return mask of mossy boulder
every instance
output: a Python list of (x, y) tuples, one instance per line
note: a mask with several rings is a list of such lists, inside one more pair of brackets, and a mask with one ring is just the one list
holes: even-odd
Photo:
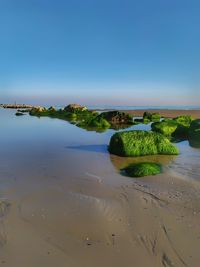
[(177, 147), (170, 143), (169, 139), (158, 133), (153, 132), (141, 131), (125, 131), (123, 132), (119, 132), (114, 134), (111, 138), (109, 146), (109, 152), (120, 156), (140, 156), (160, 154), (173, 155), (177, 155), (179, 152), (177, 148)]
[(158, 113), (156, 113), (144, 112), (143, 117), (143, 121), (146, 122), (155, 122), (160, 121), (161, 117), (162, 116)]
[(143, 120), (149, 120), (150, 122), (151, 114), (150, 112), (144, 112), (143, 116)]
[(151, 125), (152, 130), (156, 132), (160, 133), (175, 141), (179, 141), (188, 139), (188, 135), (189, 127), (193, 119), (191, 116), (179, 116), (179, 117), (172, 119), (166, 119), (160, 122), (156, 122)]
[(160, 133), (166, 136), (171, 136), (173, 132), (174, 133), (178, 126), (178, 123), (176, 121), (172, 120), (165, 120), (161, 122), (156, 122), (151, 125), (152, 130), (156, 132)]
[(162, 171), (162, 165), (157, 163), (151, 162), (140, 162), (142, 163), (131, 164), (127, 167), (121, 170), (128, 176), (133, 177), (141, 177), (153, 175), (160, 174)]
[(180, 124), (172, 135), (171, 137), (171, 141), (176, 142), (185, 141), (183, 140), (188, 140), (188, 132), (189, 128), (181, 125)]
[(100, 118), (106, 119), (109, 123), (114, 124), (133, 124), (133, 119), (131, 115), (127, 113), (118, 111), (107, 111), (109, 112), (104, 112), (100, 114), (99, 115)]
[(189, 127), (192, 121), (194, 120), (192, 116), (187, 115), (183, 115), (178, 117), (177, 117), (173, 119), (174, 121), (178, 123), (178, 124), (183, 126), (185, 127)]
[(194, 147), (200, 147), (200, 119), (195, 119), (197, 120), (193, 120), (189, 128), (189, 131), (188, 136), (190, 145)]
[(152, 123), (153, 122), (160, 121), (161, 117), (162, 116), (158, 113), (152, 113), (151, 118)]

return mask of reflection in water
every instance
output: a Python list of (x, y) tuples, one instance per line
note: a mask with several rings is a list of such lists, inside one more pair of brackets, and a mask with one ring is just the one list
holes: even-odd
[(66, 148), (71, 149), (86, 151), (100, 153), (108, 153), (107, 150), (108, 150), (107, 147), (109, 146), (105, 145), (83, 145), (79, 146), (69, 146)]
[(191, 147), (198, 148), (200, 149), (200, 139), (199, 141), (189, 140), (189, 144)]
[(142, 162), (153, 162), (162, 164), (164, 168), (164, 171), (166, 171), (167, 166), (172, 165), (176, 157), (177, 156), (167, 155), (154, 155), (150, 156), (134, 157), (121, 157), (114, 155), (110, 155), (110, 159), (113, 164), (118, 171), (130, 165), (130, 164), (134, 164)]
[(169, 168), (170, 172), (183, 177), (188, 180), (189, 179), (194, 179), (200, 181), (200, 163), (199, 165), (200, 159), (200, 149), (191, 147), (188, 142), (189, 141), (184, 141), (182, 142), (177, 144), (177, 147), (178, 145), (180, 151), (180, 155), (177, 157), (175, 159), (173, 163)]
[(121, 157), (114, 155), (110, 155), (110, 159), (113, 164), (119, 173), (121, 169), (122, 169), (126, 167), (131, 164), (143, 162), (153, 162), (162, 164), (164, 169), (164, 172), (178, 176), (188, 180), (189, 179), (194, 179), (198, 181), (200, 181), (200, 150), (198, 149), (193, 148), (189, 146), (188, 141), (183, 141), (185, 142), (178, 143), (177, 146), (178, 146), (180, 151), (180, 155), (176, 156), (166, 155), (157, 155), (138, 157)]

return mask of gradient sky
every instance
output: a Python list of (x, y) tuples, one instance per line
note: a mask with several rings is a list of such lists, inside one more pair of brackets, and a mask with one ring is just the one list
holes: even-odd
[(102, 104), (123, 105), (200, 105), (200, 1), (188, 0), (50, 0), (0, 0), (0, 102), (23, 102), (43, 104), (63, 104), (71, 102), (77, 102), (90, 105)]

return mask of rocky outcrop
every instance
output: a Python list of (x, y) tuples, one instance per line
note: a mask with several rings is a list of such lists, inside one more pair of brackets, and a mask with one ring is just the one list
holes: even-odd
[(177, 155), (179, 152), (177, 148), (177, 147), (170, 143), (169, 139), (158, 133), (143, 131), (127, 131), (123, 132), (119, 132), (114, 134), (111, 138), (109, 146), (109, 152), (120, 156), (140, 156), (160, 154), (173, 155)]
[(158, 113), (154, 113), (144, 112), (143, 117), (143, 121), (146, 122), (159, 122), (161, 118), (161, 115)]
[(32, 115), (34, 115), (39, 116), (37, 115), (42, 115), (42, 112), (43, 114), (46, 110), (46, 108), (45, 107), (37, 106), (38, 107), (34, 107), (30, 110), (29, 114)]
[(190, 126), (188, 136), (190, 145), (194, 147), (200, 147), (200, 119), (199, 119), (192, 121), (192, 122)]
[(64, 108), (64, 111), (73, 113), (74, 112), (80, 111), (84, 111), (88, 110), (87, 107), (79, 105), (80, 104), (70, 104)]
[(100, 118), (106, 119), (109, 123), (114, 124), (133, 124), (133, 121), (132, 116), (124, 112), (116, 111), (107, 111), (109, 112), (104, 112), (99, 115)]
[(156, 122), (151, 125), (152, 130), (156, 132), (160, 133), (166, 136), (176, 140), (179, 141), (183, 140), (188, 139), (188, 133), (191, 122), (192, 124), (193, 118), (190, 116), (180, 116), (173, 119), (166, 119), (160, 122)]
[(0, 107), (7, 108), (16, 109), (20, 109), (23, 108), (21, 109), (26, 108), (33, 108), (33, 106), (32, 105), (20, 104), (1, 104)]

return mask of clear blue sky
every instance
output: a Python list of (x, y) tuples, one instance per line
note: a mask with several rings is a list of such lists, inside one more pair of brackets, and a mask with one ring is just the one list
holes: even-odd
[(0, 0), (0, 102), (10, 102), (14, 101), (23, 102), (64, 104), (70, 102), (78, 102), (91, 105), (100, 104), (133, 105), (199, 105), (200, 92), (200, 1), (188, 0), (50, 0)]

